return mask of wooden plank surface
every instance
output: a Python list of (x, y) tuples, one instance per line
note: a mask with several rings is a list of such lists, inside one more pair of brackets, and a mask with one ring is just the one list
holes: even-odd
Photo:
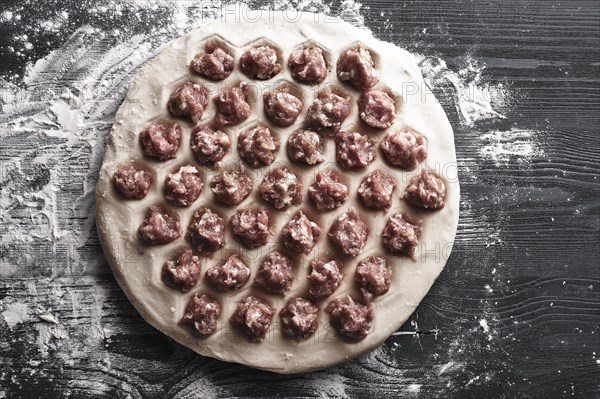
[[(102, 155), (103, 138), (108, 131), (122, 92), (97, 94), (100, 86), (92, 86), (95, 95), (106, 95), (105, 106), (92, 111), (101, 116), (81, 134), (97, 138), (93, 145), (72, 146), (69, 134), (30, 131), (17, 122), (40, 111), (33, 106), (20, 109), (18, 114), (5, 105), (0, 115), (0, 398), (176, 398), (243, 397), (600, 398), (600, 6), (597, 1), (365, 1), (362, 10), (366, 25), (381, 39), (394, 42), (414, 53), (446, 60), (449, 69), (458, 71), (472, 61), (485, 65), (481, 81), (495, 88), (501, 83), (510, 95), (493, 105), (505, 117), (465, 124), (457, 111), (456, 90), (451, 84), (434, 87), (455, 129), (462, 191), (461, 220), (455, 246), (445, 271), (407, 324), (372, 354), (327, 370), (303, 375), (282, 376), (200, 357), (154, 330), (141, 319), (116, 284), (101, 252), (93, 222), (93, 194), (91, 192)], [(526, 157), (489, 155), (482, 147), (495, 149), (493, 133), (519, 129), (534, 135), (526, 143), (535, 147)], [(2, 74), (17, 74), (12, 80), (18, 85), (27, 60), (3, 52)], [(69, 8), (69, 3), (46, 5), (25, 1), (22, 25), (36, 13)], [(72, 15), (78, 15), (68, 28), (73, 32), (84, 24), (102, 23), (71, 4)], [(67, 37), (48, 38), (31, 57), (41, 57), (64, 43)], [(2, 47), (10, 44), (10, 33), (20, 25), (2, 24)], [(95, 44), (91, 51), (105, 51), (115, 44), (108, 39)], [(55, 200), (58, 219), (45, 212), (44, 203)], [(499, 137), (500, 145), (519, 141), (519, 135)], [(68, 79), (51, 82), (57, 87), (74, 87)], [(52, 314), (59, 323), (40, 319), (40, 315)], [(76, 232), (69, 240), (61, 239), (62, 231)], [(152, 21), (153, 13), (144, 12), (141, 18)], [(18, 193), (39, 193), (18, 199)], [(43, 97), (44, 87), (33, 93)], [(53, 185), (59, 192), (42, 189)], [(123, 22), (134, 17), (125, 12)]]

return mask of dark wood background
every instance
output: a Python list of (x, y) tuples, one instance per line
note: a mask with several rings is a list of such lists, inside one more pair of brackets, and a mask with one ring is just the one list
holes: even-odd
[[(55, 245), (46, 239), (33, 246), (0, 245), (0, 313), (10, 311), (12, 303), (27, 304), (26, 319), (10, 325), (0, 316), (0, 398), (107, 398), (310, 397), (529, 398), (600, 398), (600, 186), (598, 181), (600, 157), (600, 3), (596, 1), (365, 1), (362, 13), (376, 36), (418, 53), (441, 57), (452, 68), (459, 68), (467, 56), (486, 64), (482, 80), (491, 84), (503, 83), (513, 94), (509, 101), (495, 106), (507, 117), (466, 126), (459, 121), (452, 86), (435, 89), (454, 126), (464, 201), (456, 243), (447, 267), (408, 323), (378, 350), (361, 358), (324, 371), (302, 375), (282, 376), (201, 357), (155, 331), (138, 315), (118, 287), (102, 255), (94, 228), (83, 246)], [(24, 7), (23, 20), (0, 25), (1, 73), (19, 85), (28, 60), (5, 50), (15, 32), (41, 14), (67, 9), (72, 17), (61, 35), (33, 35), (34, 50), (28, 54), (34, 61), (60, 45), (82, 24), (103, 27), (107, 23), (82, 11), (93, 2), (2, 2), (2, 8)], [(486, 132), (514, 128), (535, 130), (544, 156), (534, 156), (526, 163), (512, 157), (499, 164), (481, 155), (479, 137)], [(20, 151), (45, 152), (34, 133), (14, 128), (0, 132), (0, 160), (6, 161)], [(67, 202), (77, 183), (70, 175), (55, 176), (45, 165), (23, 166), (27, 187), (39, 188), (55, 179), (61, 190), (57, 195)], [(0, 217), (2, 237), (8, 237), (15, 225), (33, 223), (20, 207), (0, 208), (11, 220)], [(67, 215), (77, 225), (90, 219), (91, 201), (87, 209)], [(16, 190), (10, 172), (0, 181), (2, 190)], [(60, 322), (56, 325), (39, 320), (38, 313), (51, 312)], [(128, 25), (133, 17), (124, 11), (122, 23)], [(97, 173), (86, 165), (78, 174)], [(152, 11), (142, 14), (144, 21), (152, 21)], [(76, 263), (69, 251), (77, 251)]]

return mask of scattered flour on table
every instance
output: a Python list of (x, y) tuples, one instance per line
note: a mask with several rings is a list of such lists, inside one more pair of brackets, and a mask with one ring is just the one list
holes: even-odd
[(540, 142), (537, 137), (541, 133), (533, 130), (515, 128), (508, 130), (496, 130), (484, 133), (479, 137), (482, 144), (480, 151), (482, 158), (492, 160), (497, 166), (513, 161), (520, 163), (529, 163), (532, 159), (543, 157), (544, 153)]

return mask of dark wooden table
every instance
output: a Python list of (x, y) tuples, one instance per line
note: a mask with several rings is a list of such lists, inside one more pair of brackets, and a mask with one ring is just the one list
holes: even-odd
[[(463, 198), (458, 236), (447, 267), (408, 323), (376, 351), (361, 358), (324, 371), (302, 375), (282, 376), (200, 357), (151, 328), (134, 310), (116, 283), (103, 256), (93, 224), (93, 188), (107, 132), (123, 91), (108, 97), (99, 122), (88, 132), (98, 140), (73, 151), (67, 135), (53, 135), (25, 128), (24, 120), (44, 110), (33, 106), (15, 112), (7, 104), (6, 94), (25, 88), (32, 105), (46, 88), (31, 90), (23, 80), (28, 62), (43, 57), (69, 40), (67, 36), (86, 24), (106, 30), (117, 22), (125, 36), (147, 31), (161, 11), (143, 10), (136, 15), (127, 11), (108, 21), (88, 10), (109, 1), (64, 2), (4, 1), (0, 11), (20, 9), (21, 20), (0, 18), (0, 45), (3, 100), (0, 116), (0, 345), (0, 398), (119, 398), (306, 397), (535, 398), (600, 398), (600, 188), (598, 180), (600, 157), (600, 6), (598, 1), (366, 1), (361, 12), (375, 35), (416, 53), (445, 60), (449, 71), (468, 73), (469, 62), (484, 66), (478, 87), (504, 88), (504, 96), (491, 105), (504, 116), (467, 123), (460, 118), (455, 86), (440, 80), (434, 89), (455, 129)], [(32, 27), (42, 15), (53, 15), (66, 10), (70, 17), (59, 32), (37, 32)], [(22, 55), (9, 50), (22, 29), (34, 46)], [(95, 51), (105, 51), (116, 44), (108, 37), (95, 43)], [(73, 87), (74, 81), (50, 81), (53, 88)], [(502, 153), (513, 144), (520, 151)]]

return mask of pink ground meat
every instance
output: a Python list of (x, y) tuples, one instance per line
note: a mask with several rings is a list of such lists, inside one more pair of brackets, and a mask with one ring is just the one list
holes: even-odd
[(230, 171), (226, 171), (213, 177), (210, 182), (210, 186), (216, 200), (227, 205), (236, 205), (240, 203), (251, 193), (253, 185), (251, 178), (244, 172), (240, 170), (234, 170)]
[(422, 222), (419, 220), (405, 213), (399, 212), (388, 219), (382, 233), (382, 240), (384, 247), (386, 247), (390, 253), (401, 256), (405, 255), (414, 259), (414, 251), (418, 243), (418, 238), (422, 230)]
[(215, 123), (219, 126), (224, 126), (235, 125), (240, 123), (248, 118), (251, 112), (250, 106), (248, 102), (247, 93), (247, 87), (245, 83), (240, 83), (239, 85), (224, 91), (215, 96), (213, 100), (216, 106), (216, 113), (214, 119)]
[(367, 337), (374, 317), (374, 311), (370, 306), (355, 302), (349, 295), (343, 299), (335, 299), (328, 304), (326, 310), (330, 315), (330, 320), (331, 324), (339, 335), (346, 340), (353, 342), (357, 342), (362, 340)]
[(326, 79), (328, 71), (327, 64), (323, 55), (322, 49), (313, 45), (292, 51), (288, 60), (288, 64), (292, 77), (298, 82), (311, 85), (323, 83), (322, 82)]
[(225, 242), (224, 234), (225, 230), (225, 222), (221, 216), (207, 208), (203, 208), (195, 212), (189, 225), (185, 238), (194, 248), (197, 252), (203, 255), (211, 255), (223, 246)]
[(304, 298), (297, 297), (289, 300), (279, 313), (281, 322), (283, 335), (287, 338), (292, 339), (305, 339), (314, 334), (318, 327), (318, 316), (319, 308), (309, 300)]
[(265, 80), (269, 79), (278, 74), (281, 70), (281, 66), (278, 60), (278, 55), (276, 50), (267, 45), (263, 45), (252, 48), (243, 53), (240, 59), (240, 68), (244, 74), (253, 79)]
[(256, 204), (253, 204), (241, 209), (230, 218), (230, 225), (234, 234), (241, 239), (248, 248), (252, 249), (266, 244), (269, 236), (269, 217), (265, 208)]
[(145, 197), (154, 180), (154, 176), (151, 172), (141, 169), (139, 169), (132, 165), (127, 165), (120, 168), (114, 173), (112, 181), (115, 188), (124, 198), (131, 199), (141, 199)]
[(161, 161), (172, 159), (176, 157), (180, 144), (182, 133), (182, 129), (180, 125), (175, 122), (168, 121), (164, 121), (155, 124), (140, 133), (139, 137), (144, 156), (155, 158)]
[(340, 129), (342, 124), (348, 116), (350, 111), (350, 97), (337, 94), (330, 91), (324, 91), (316, 98), (308, 110), (306, 119), (310, 127), (318, 132), (330, 134), (337, 133)]
[(386, 92), (375, 90), (369, 90), (361, 94), (358, 100), (359, 114), (360, 118), (368, 125), (374, 128), (381, 129), (385, 129), (389, 127), (394, 123), (396, 116), (395, 106), (393, 98), (389, 96)]
[(258, 126), (239, 134), (237, 147), (240, 157), (250, 166), (254, 168), (270, 165), (276, 158), (279, 147), (279, 142), (271, 133), (268, 127), (262, 126)]
[(195, 286), (200, 276), (201, 262), (199, 257), (194, 255), (192, 249), (187, 249), (175, 260), (168, 261), (163, 266), (161, 274), (161, 278), (164, 284), (172, 288), (186, 292)]
[(184, 165), (175, 173), (169, 174), (166, 176), (165, 183), (165, 198), (175, 205), (185, 207), (190, 206), (199, 196), (202, 191), (203, 187), (202, 179), (197, 169), (191, 165)]
[(328, 233), (329, 238), (334, 242), (343, 254), (354, 257), (361, 253), (366, 243), (369, 230), (367, 226), (360, 218), (360, 216), (355, 208), (349, 208), (348, 211), (339, 216), (332, 225)]
[(193, 328), (195, 332), (201, 336), (206, 336), (214, 334), (217, 329), (217, 321), (221, 312), (221, 307), (217, 300), (206, 294), (195, 293), (190, 299), (186, 307), (185, 312), (180, 323), (189, 325)]
[(339, 165), (344, 169), (360, 168), (367, 166), (376, 159), (376, 149), (377, 141), (372, 137), (355, 132), (354, 133), (346, 132), (340, 132), (335, 136), (336, 152), (336, 159)]
[(248, 296), (240, 302), (230, 319), (231, 323), (235, 326), (247, 337), (250, 342), (262, 342), (265, 338), (275, 312), (275, 309), (266, 302), (258, 298), (252, 296)]
[(381, 169), (377, 169), (364, 178), (358, 188), (358, 194), (364, 205), (372, 208), (381, 209), (389, 208), (392, 203), (392, 197), (397, 185), (396, 181), (388, 173)]
[(145, 219), (138, 229), (138, 237), (147, 243), (152, 245), (165, 244), (171, 242), (176, 239), (181, 235), (180, 228), (180, 219), (178, 215), (172, 216), (164, 209), (158, 206), (153, 206), (147, 211)]
[(322, 232), (318, 225), (310, 220), (302, 211), (298, 211), (294, 217), (281, 229), (281, 239), (284, 247), (288, 250), (296, 254), (308, 254), (312, 250), (322, 233)]
[(446, 187), (444, 181), (439, 177), (432, 173), (430, 173), (423, 169), (420, 175), (414, 176), (409, 182), (409, 184), (404, 193), (403, 198), (410, 203), (416, 206), (427, 209), (436, 210), (443, 208), (445, 204)]
[(296, 121), (302, 110), (303, 104), (301, 100), (293, 94), (283, 91), (274, 90), (265, 93), (263, 97), (265, 114), (271, 122), (277, 125), (285, 127), (293, 125)]
[(213, 43), (209, 43), (205, 48), (205, 52), (196, 54), (190, 64), (190, 67), (200, 75), (208, 79), (217, 81), (227, 78), (233, 70), (234, 66), (234, 59), (229, 50), (224, 46)]
[(172, 93), (167, 104), (169, 110), (172, 115), (177, 116), (186, 117), (191, 120), (194, 124), (198, 123), (208, 104), (208, 94), (206, 88), (199, 84), (191, 82), (186, 82), (175, 89)]
[(294, 279), (293, 263), (291, 259), (277, 251), (273, 251), (265, 257), (260, 266), (255, 281), (255, 285), (264, 289), (270, 293), (281, 294), (289, 290)]
[(378, 256), (370, 256), (358, 263), (355, 276), (355, 280), (363, 296), (364, 300), (368, 303), (372, 301), (375, 296), (379, 296), (387, 293), (390, 287), (391, 281), (392, 270), (390, 265), (385, 258)]
[(294, 161), (303, 163), (311, 166), (321, 163), (325, 160), (323, 140), (319, 134), (313, 131), (303, 129), (292, 133), (288, 139), (287, 150), (289, 157)]
[(204, 125), (195, 128), (192, 132), (191, 139), (191, 148), (197, 161), (204, 166), (213, 167), (223, 159), (231, 147), (231, 142), (229, 136), (221, 130), (216, 130), (208, 125)]
[(222, 291), (226, 291), (238, 289), (246, 284), (250, 276), (250, 270), (238, 254), (234, 254), (222, 260), (216, 265), (209, 268), (206, 272), (206, 278), (210, 281), (213, 286)]
[(348, 198), (349, 194), (349, 188), (342, 182), (337, 174), (331, 170), (327, 169), (317, 174), (315, 183), (314, 183), (308, 188), (309, 195), (315, 204), (318, 210), (323, 212), (335, 209), (342, 205)]
[(358, 90), (365, 90), (374, 86), (380, 79), (370, 52), (362, 43), (357, 46), (342, 53), (337, 64), (337, 75), (340, 81), (347, 82)]
[(315, 258), (310, 263), (311, 267), (311, 271), (308, 277), (310, 288), (309, 293), (316, 298), (324, 298), (329, 296), (334, 293), (341, 283), (343, 279), (343, 264), (341, 260), (335, 259)]
[(262, 199), (278, 210), (286, 208), (292, 205), (299, 205), (302, 201), (302, 186), (301, 182), (295, 174), (286, 168), (276, 168), (267, 173), (259, 186), (259, 192)]
[(381, 151), (386, 161), (391, 164), (406, 170), (412, 170), (416, 168), (418, 164), (424, 161), (427, 156), (425, 139), (421, 136), (417, 136), (412, 132), (405, 129), (401, 129), (390, 133), (381, 141), (380, 146)]

